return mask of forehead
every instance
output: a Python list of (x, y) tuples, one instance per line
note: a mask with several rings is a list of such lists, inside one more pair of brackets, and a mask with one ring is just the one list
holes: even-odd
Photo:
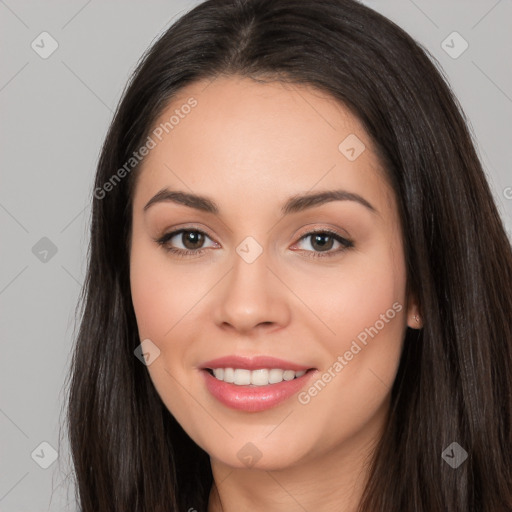
[(164, 187), (187, 189), (196, 193), (223, 195), (231, 201), (238, 197), (248, 207), (263, 207), (262, 201), (277, 201), (308, 190), (343, 187), (355, 193), (385, 196), (389, 202), (390, 191), (372, 143), (361, 122), (342, 104), (322, 91), (302, 84), (287, 84), (280, 82), (261, 83), (248, 78), (236, 77), (219, 77), (213, 80), (196, 82), (184, 88), (174, 97), (155, 122), (150, 134), (155, 146), (143, 160), (135, 196), (147, 198)]

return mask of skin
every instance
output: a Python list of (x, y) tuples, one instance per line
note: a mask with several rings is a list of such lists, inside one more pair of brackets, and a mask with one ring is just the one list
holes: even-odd
[[(416, 300), (406, 294), (405, 262), (396, 200), (369, 137), (360, 122), (342, 104), (310, 86), (260, 82), (233, 76), (188, 85), (172, 100), (154, 126), (166, 120), (192, 96), (199, 102), (145, 157), (134, 191), (130, 267), (131, 291), (141, 340), (150, 339), (161, 352), (147, 368), (159, 396), (193, 440), (210, 455), (215, 484), (210, 494), (209, 511), (355, 511), (365, 483), (373, 449), (381, 435), (407, 326), (418, 328)], [(402, 308), (381, 328), (324, 388), (303, 405), (296, 395), (274, 408), (260, 412), (236, 411), (222, 405), (206, 390), (199, 367), (207, 360), (227, 355), (269, 355), (318, 369), (314, 382), (344, 354), (364, 329), (374, 325), (396, 303)], [(363, 197), (376, 211), (350, 200), (334, 201), (284, 216), (280, 207), (292, 195), (340, 188)], [(210, 197), (220, 208), (218, 216), (168, 201), (156, 203), (143, 211), (149, 200), (164, 187)], [(178, 258), (154, 240), (184, 227), (207, 232), (202, 245), (176, 234), (168, 244), (177, 249), (204, 250), (203, 254)], [(346, 249), (334, 239), (327, 238), (324, 251), (308, 234), (314, 229), (332, 229), (355, 244)], [(337, 147), (349, 134), (356, 134), (367, 148), (352, 162)], [(250, 265), (235, 250), (248, 235), (255, 239), (264, 252)], [(250, 441), (262, 455), (250, 468), (236, 454)], [(331, 257), (313, 258), (311, 254), (330, 252)]]

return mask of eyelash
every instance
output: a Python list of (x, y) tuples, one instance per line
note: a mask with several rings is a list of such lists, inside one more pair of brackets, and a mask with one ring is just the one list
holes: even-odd
[[(167, 233), (160, 238), (155, 240), (166, 252), (171, 253), (178, 257), (201, 256), (207, 249), (188, 250), (178, 249), (168, 246), (167, 242), (175, 236), (179, 234), (188, 232), (199, 233), (209, 238), (211, 238), (203, 231), (197, 229), (187, 228)], [(308, 253), (308, 257), (317, 258), (326, 258), (335, 256), (354, 246), (353, 242), (343, 237), (336, 232), (328, 229), (318, 229), (305, 234), (298, 240), (300, 241), (313, 235), (318, 234), (326, 234), (338, 241), (343, 247), (335, 251), (324, 252), (314, 251), (304, 251)]]

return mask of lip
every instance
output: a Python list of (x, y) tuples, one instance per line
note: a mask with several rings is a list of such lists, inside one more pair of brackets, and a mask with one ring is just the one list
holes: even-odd
[(230, 355), (204, 362), (200, 367), (201, 369), (234, 368), (251, 370), (262, 369), (270, 369), (274, 368), (286, 370), (303, 371), (311, 369), (311, 366), (306, 366), (274, 357), (259, 355), (261, 356), (247, 357), (234, 355)]
[(288, 399), (295, 394), (309, 382), (313, 375), (319, 373), (315, 370), (312, 370), (299, 377), (292, 380), (264, 386), (242, 385), (237, 385), (218, 380), (205, 369), (200, 372), (203, 376), (207, 390), (222, 404), (232, 409), (250, 412), (257, 412), (266, 410), (277, 406)]
[[(224, 405), (232, 409), (250, 412), (258, 412), (273, 408), (284, 402), (297, 393), (318, 373), (317, 369), (288, 361), (268, 356), (247, 357), (235, 356), (227, 356), (202, 363), (200, 370), (206, 387), (211, 395)], [(250, 370), (278, 368), (283, 370), (306, 371), (304, 375), (292, 380), (264, 386), (244, 385), (238, 385), (218, 380), (207, 370), (217, 368), (237, 368)]]

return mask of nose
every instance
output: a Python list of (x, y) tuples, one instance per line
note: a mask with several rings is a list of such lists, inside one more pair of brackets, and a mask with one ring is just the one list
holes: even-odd
[(274, 268), (269, 267), (265, 251), (255, 260), (250, 264), (236, 254), (234, 258), (233, 266), (223, 280), (219, 283), (220, 291), (216, 296), (214, 318), (217, 325), (225, 330), (231, 330), (241, 334), (248, 334), (254, 331), (264, 330), (268, 332), (282, 328), (290, 321), (289, 296), (291, 293), (278, 277), (279, 272)]

